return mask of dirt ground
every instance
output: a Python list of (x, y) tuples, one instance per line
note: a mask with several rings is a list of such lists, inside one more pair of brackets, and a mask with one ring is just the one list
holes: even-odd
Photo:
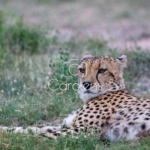
[(6, 12), (13, 13), (19, 15), (23, 15), (23, 20), (26, 24), (30, 25), (34, 25), (41, 24), (47, 25), (53, 28), (53, 32), (51, 32), (51, 36), (58, 34), (57, 29), (59, 32), (59, 36), (64, 40), (69, 41), (70, 39), (83, 40), (90, 38), (103, 38), (108, 41), (108, 45), (112, 48), (123, 49), (133, 49), (138, 46), (144, 49), (150, 50), (150, 10), (149, 12), (150, 4), (150, 0), (128, 0), (124, 1), (116, 0), (92, 0), (94, 1), (86, 0), (49, 0), (42, 2), (39, 0), (0, 0), (0, 8)]

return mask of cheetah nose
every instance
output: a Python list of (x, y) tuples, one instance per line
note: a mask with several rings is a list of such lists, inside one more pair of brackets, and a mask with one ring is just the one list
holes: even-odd
[(82, 83), (84, 84), (83, 85), (87, 90), (91, 88), (89, 87), (92, 87), (94, 84), (92, 82), (86, 81)]

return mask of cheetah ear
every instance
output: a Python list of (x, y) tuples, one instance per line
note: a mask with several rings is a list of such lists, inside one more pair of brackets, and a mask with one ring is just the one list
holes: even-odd
[(82, 57), (81, 60), (81, 61), (89, 58), (94, 57), (91, 55), (86, 55)]
[(126, 67), (127, 60), (127, 56), (125, 55), (123, 55), (119, 57), (115, 60), (118, 62), (118, 63), (120, 67), (120, 69), (124, 69), (122, 68)]

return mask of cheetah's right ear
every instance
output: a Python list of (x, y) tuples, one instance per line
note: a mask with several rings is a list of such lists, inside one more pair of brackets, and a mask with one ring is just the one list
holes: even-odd
[(127, 60), (127, 56), (125, 55), (123, 55), (119, 57), (115, 60), (118, 62), (118, 63), (120, 67), (120, 69), (124, 69), (122, 68), (126, 67)]
[(92, 55), (86, 55), (82, 57), (80, 61), (93, 57)]

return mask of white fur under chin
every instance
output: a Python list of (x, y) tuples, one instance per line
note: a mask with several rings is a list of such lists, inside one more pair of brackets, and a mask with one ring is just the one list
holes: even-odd
[(83, 91), (82, 90), (78, 90), (78, 93), (81, 99), (84, 103), (85, 105), (86, 102), (92, 98), (105, 94), (107, 91), (103, 91), (96, 94), (90, 93), (83, 93)]
[(78, 93), (81, 99), (84, 103), (84, 104), (89, 100), (92, 98), (97, 97), (104, 94), (108, 92), (117, 91), (119, 90), (119, 87), (117, 87), (116, 90), (108, 89), (110, 90), (104, 90), (100, 92), (95, 94), (91, 93), (85, 93), (81, 90), (78, 90)]

